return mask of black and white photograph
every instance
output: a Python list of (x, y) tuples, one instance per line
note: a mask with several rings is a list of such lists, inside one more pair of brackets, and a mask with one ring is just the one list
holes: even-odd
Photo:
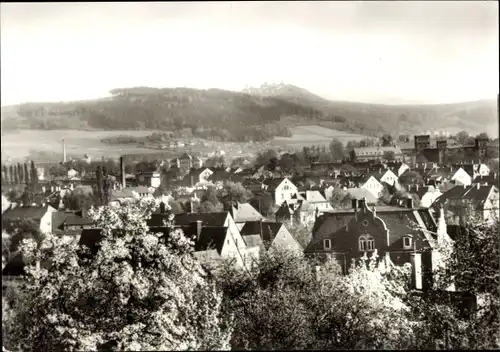
[(499, 1), (477, 1), (226, 1), (118, 2), (1, 2), (0, 7), (2, 254), (2, 351), (10, 352), (95, 351), (346, 350), (500, 350)]

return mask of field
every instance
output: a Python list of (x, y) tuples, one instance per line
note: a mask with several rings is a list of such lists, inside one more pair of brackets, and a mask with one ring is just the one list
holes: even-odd
[(297, 126), (292, 128), (293, 137), (275, 137), (274, 143), (278, 145), (298, 148), (300, 147), (307, 146), (312, 144), (317, 145), (329, 145), (333, 138), (335, 138), (345, 144), (350, 141), (364, 139), (368, 137), (327, 128), (315, 125), (309, 125), (307, 126)]
[[(22, 130), (18, 131), (3, 131), (1, 144), (2, 156), (2, 162), (9, 162), (30, 159), (41, 161), (55, 161), (62, 160), (62, 139), (65, 139), (67, 157), (81, 158), (87, 153), (93, 158), (110, 157), (114, 158), (124, 154), (140, 154), (164, 152), (170, 153), (162, 150), (145, 148), (134, 144), (113, 145), (102, 143), (100, 139), (122, 135), (142, 137), (150, 134), (154, 131), (92, 131), (67, 130)], [(252, 157), (260, 150), (271, 148), (283, 151), (296, 149), (311, 145), (328, 145), (334, 137), (345, 143), (351, 140), (359, 140), (367, 137), (351, 134), (314, 125), (292, 127), (294, 136), (290, 138), (278, 137), (272, 141), (263, 143), (237, 143), (204, 141), (205, 146), (188, 146), (171, 151), (172, 158), (184, 152), (189, 152), (206, 157), (218, 150), (223, 150), (229, 158), (240, 156)], [(193, 138), (196, 142), (201, 140)]]

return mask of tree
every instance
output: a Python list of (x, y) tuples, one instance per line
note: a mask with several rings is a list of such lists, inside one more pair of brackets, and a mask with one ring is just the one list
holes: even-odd
[(491, 140), (487, 133), (485, 132), (483, 132), (479, 134), (474, 138), (479, 139), (484, 139)]
[(220, 202), (217, 196), (217, 192), (214, 186), (209, 186), (203, 195), (201, 199), (202, 202), (208, 201), (209, 202), (216, 207), (220, 206)]
[(183, 207), (179, 202), (174, 200), (175, 199), (170, 199), (168, 203), (171, 209), (171, 212), (174, 214), (180, 214), (185, 212), (185, 211)]
[(24, 170), (24, 181), (27, 185), (28, 184), (31, 182), (31, 176), (29, 171), (28, 164), (26, 163), (23, 164)]
[(329, 146), (332, 157), (336, 160), (343, 160), (344, 158), (344, 147), (343, 143), (338, 140), (334, 138), (331, 142)]
[(13, 165), (9, 165), (9, 180), (12, 185), (12, 183), (16, 184), (16, 183), (14, 175), (14, 170)]
[(458, 132), (455, 136), (455, 140), (461, 144), (462, 145), (467, 145), (470, 139), (470, 137), (469, 133), (465, 131), (460, 131), (462, 132)]
[(14, 177), (13, 177), (15, 185), (16, 184), (20, 184), (19, 180), (18, 169), (14, 164), (13, 169)]
[(103, 178), (102, 174), (101, 167), (100, 165), (97, 165), (96, 172), (96, 195), (101, 205), (104, 204), (103, 184)]
[(404, 296), (404, 281), (409, 275), (408, 268), (395, 268), (389, 272), (376, 264), (376, 256), (367, 264), (368, 258), (352, 267), (349, 276), (340, 276), (340, 268), (335, 263), (329, 262), (323, 265), (316, 276), (314, 270), (314, 263), (304, 258), (303, 254), (278, 247), (271, 251), (263, 252), (251, 268), (241, 271), (228, 264), (215, 274), (224, 293), (224, 312), (234, 315), (234, 330), (231, 342), (232, 349), (260, 350), (264, 348), (272, 350), (291, 349), (307, 350), (312, 349), (354, 349), (409, 348), (413, 329), (411, 323), (407, 318), (407, 308), (399, 295)]
[(271, 163), (271, 159), (276, 159), (277, 161), (278, 156), (277, 152), (273, 149), (269, 149), (267, 150), (259, 153), (256, 158), (255, 164), (258, 166), (267, 166)]
[(393, 142), (393, 138), (390, 134), (386, 134), (382, 136), (380, 140), (383, 147), (390, 146), (392, 146)]
[(25, 239), (31, 238), (35, 240), (39, 245), (42, 241), (43, 235), (40, 231), (40, 226), (32, 219), (19, 219), (9, 220), (3, 221), (3, 229), (6, 233), (10, 234), (10, 238), (9, 245), (10, 243), (9, 251), (12, 253), (18, 251), (21, 242)]
[(19, 184), (25, 183), (24, 170), (23, 166), (19, 163), (17, 165), (17, 171), (19, 182)]
[(409, 135), (405, 134), (401, 134), (403, 135), (399, 135), (398, 140), (401, 142), (409, 142), (410, 140), (410, 139)]
[(33, 160), (32, 162), (31, 160), (31, 183), (32, 183), (34, 187), (38, 184), (39, 179), (38, 178), (38, 173)]
[(442, 285), (448, 285), (452, 279), (457, 289), (476, 294), (478, 298), (478, 310), (475, 319), (465, 321), (468, 325), (466, 338), (470, 348), (479, 349), (500, 349), (500, 244), (499, 223), (497, 219), (491, 223), (472, 221), (465, 224), (458, 233), (454, 241), (452, 250), (443, 267), (443, 273), (439, 276), (443, 281)]
[(196, 210), (196, 212), (201, 213), (211, 213), (221, 211), (222, 206), (221, 204), (215, 205), (211, 202), (207, 200), (200, 202), (200, 203)]
[(98, 199), (94, 196), (93, 191), (88, 187), (82, 186), (78, 186), (70, 193), (66, 193), (63, 199), (63, 203), (67, 209), (76, 210), (83, 210), (81, 209), (89, 210), (98, 203)]
[(3, 165), (2, 167), (3, 173), (2, 171), (4, 181), (7, 183), (11, 183), (12, 180), (9, 177), (9, 171), (7, 166), (5, 165)]
[(384, 151), (383, 155), (383, 159), (389, 161), (394, 161), (395, 159), (395, 152), (393, 151)]
[[(28, 350), (215, 350), (228, 348), (230, 333), (230, 315), (226, 319), (221, 316), (220, 307), (222, 298), (214, 283), (193, 256), (193, 242), (184, 236), (180, 230), (174, 230), (171, 221), (167, 224), (170, 234), (150, 233), (145, 221), (150, 215), (154, 205), (151, 201), (142, 201), (122, 208), (102, 207), (89, 213), (101, 230), (102, 238), (94, 255), (71, 237), (48, 236), (40, 249), (34, 248), (32, 240), (25, 242), (21, 247), (24, 258), (28, 262), (26, 281), (21, 284), (19, 303), (14, 306), (3, 337), (9, 340), (8, 348)], [(37, 260), (52, 263), (45, 268), (38, 269), (34, 264)]]
[(344, 190), (340, 187), (336, 187), (333, 191), (329, 200), (333, 208), (338, 209), (343, 209), (350, 208), (351, 206), (351, 200), (349, 194)]
[(221, 196), (227, 199), (231, 202), (247, 203), (253, 196), (252, 192), (246, 189), (240, 182), (236, 183), (230, 181), (225, 184), (220, 192)]

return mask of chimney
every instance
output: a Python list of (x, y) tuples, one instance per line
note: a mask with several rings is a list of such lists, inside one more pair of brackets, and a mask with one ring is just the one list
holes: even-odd
[(194, 177), (192, 174), (190, 177), (191, 187), (195, 186), (194, 185)]
[(160, 204), (160, 214), (165, 214), (166, 210), (166, 207), (164, 202), (162, 201)]
[(417, 183), (415, 186), (415, 190), (418, 191), (419, 187), (419, 186)]
[(413, 207), (413, 200), (410, 196), (407, 200), (407, 208), (412, 209)]
[(418, 253), (413, 252), (415, 253), (411, 253), (411, 264), (412, 268), (411, 277), (412, 288), (418, 290), (422, 289), (422, 270), (421, 255), (422, 254)]
[(355, 218), (356, 222), (357, 220), (358, 204), (358, 200), (355, 198), (356, 199), (352, 199), (352, 206), (354, 210)]
[(497, 178), (497, 173), (496, 172), (493, 174), (494, 176), (495, 181)]
[(315, 267), (314, 265), (314, 273), (316, 281), (318, 281), (319, 282), (321, 278), (321, 271), (320, 273), (321, 269), (320, 266), (316, 265)]
[(63, 153), (63, 162), (66, 163), (66, 152), (65, 141), (66, 140), (62, 139)]
[(480, 185), (479, 181), (476, 185), (476, 186), (479, 191), (480, 187)]
[(202, 228), (202, 221), (200, 220), (196, 220), (198, 221), (192, 221), (191, 224), (192, 228), (195, 230), (195, 234), (196, 240), (199, 240)]
[(361, 208), (364, 214), (366, 211), (366, 199), (364, 196), (364, 198), (359, 200), (358, 203), (360, 210)]
[(120, 156), (120, 167), (121, 185), (122, 189), (126, 187), (125, 171), (124, 160), (123, 156)]

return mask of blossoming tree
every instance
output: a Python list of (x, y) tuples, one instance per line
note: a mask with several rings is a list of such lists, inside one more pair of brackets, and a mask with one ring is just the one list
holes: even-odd
[(20, 300), (13, 310), (6, 334), (11, 347), (28, 351), (75, 350), (200, 350), (227, 349), (231, 332), (231, 318), (223, 319), (220, 314), (221, 297), (211, 279), (192, 255), (192, 241), (184, 236), (182, 232), (173, 229), (173, 214), (166, 225), (170, 230), (168, 234), (151, 232), (145, 222), (155, 208), (154, 200), (138, 200), (122, 207), (102, 207), (91, 210), (90, 215), (101, 230), (101, 238), (96, 252), (92, 253), (72, 237), (47, 236), (39, 249), (30, 238), (21, 244), (22, 253), (29, 264), (25, 268), (27, 274), (21, 288)]

